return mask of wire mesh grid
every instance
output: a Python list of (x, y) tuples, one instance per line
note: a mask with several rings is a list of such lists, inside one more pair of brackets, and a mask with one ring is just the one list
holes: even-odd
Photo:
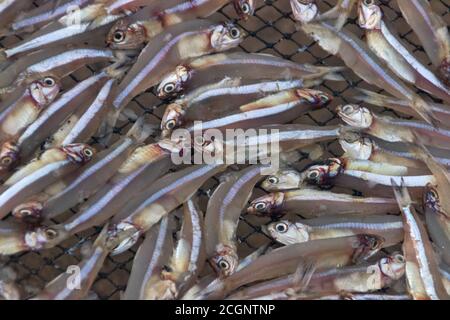
[[(315, 42), (299, 31), (292, 16), (289, 0), (266, 0), (259, 2), (254, 16), (245, 21), (236, 22), (248, 33), (245, 40), (239, 47), (240, 51), (273, 54), (296, 62), (330, 66), (343, 65), (339, 59), (321, 50)], [(73, 237), (52, 249), (38, 252), (27, 252), (5, 258), (0, 263), (10, 267), (17, 273), (17, 282), (23, 289), (26, 295), (31, 295), (42, 289), (44, 285), (63, 272), (71, 265), (78, 264), (82, 258), (83, 246), (92, 241), (99, 232), (99, 228), (92, 228)], [(346, 71), (344, 75), (346, 80), (342, 82), (333, 82), (325, 81), (318, 89), (331, 93), (335, 100), (326, 108), (308, 113), (293, 122), (323, 126), (340, 123), (334, 111), (336, 106), (344, 103), (353, 102), (352, 97), (355, 93), (355, 88), (359, 87), (383, 92), (364, 83), (353, 74)], [(121, 291), (125, 290), (137, 245), (128, 251), (117, 256), (108, 257), (91, 290), (101, 299), (119, 299)], [(239, 256), (243, 257), (265, 244), (274, 244), (261, 230), (261, 225), (267, 223), (267, 220), (243, 214), (238, 228)], [(430, 64), (417, 38), (402, 17), (395, 1), (380, 1), (386, 20), (390, 22), (409, 50), (423, 63)], [(151, 114), (152, 121), (158, 124), (164, 111), (165, 102), (158, 99), (152, 92), (148, 91), (133, 100), (129, 107), (138, 114)], [(73, 84), (86, 78), (101, 66), (86, 66), (63, 81), (63, 88), (70, 88)], [(450, 25), (450, 0), (430, 0), (433, 9), (440, 14), (446, 22)], [(218, 178), (213, 178), (205, 184), (199, 192), (201, 208), (205, 208), (208, 197), (218, 182)], [(232, 5), (227, 5), (212, 16), (211, 20), (235, 20)], [(341, 152), (337, 142), (323, 144), (324, 156), (340, 156)], [(115, 138), (125, 133), (133, 121), (129, 120), (120, 122), (114, 130)], [(363, 33), (356, 23), (356, 17), (354, 13), (347, 23), (346, 28), (363, 37)], [(1, 39), (0, 44), (5, 47), (19, 41), (20, 37), (15, 36)], [(317, 1), (321, 11), (327, 10), (334, 6), (336, 1)], [(294, 166), (301, 168), (311, 162), (306, 152)], [(398, 117), (403, 116), (385, 108), (378, 108), (378, 112)], [(58, 218), (55, 223), (63, 221), (76, 211), (72, 211)], [(260, 196), (264, 192), (258, 188), (254, 191), (254, 197)], [(34, 1), (34, 5), (38, 6), (44, 1)], [(93, 138), (92, 143), (96, 144), (97, 140)]]

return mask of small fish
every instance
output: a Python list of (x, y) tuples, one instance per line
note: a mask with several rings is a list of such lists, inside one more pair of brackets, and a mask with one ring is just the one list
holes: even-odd
[(210, 129), (217, 129), (221, 130), (232, 129), (245, 129), (258, 127), (275, 123), (287, 123), (316, 108), (328, 105), (332, 101), (332, 96), (319, 90), (307, 89), (292, 89), (273, 94), (241, 106), (239, 107), (238, 112), (215, 119), (198, 123), (190, 123), (186, 125), (188, 131), (193, 132)]
[(364, 215), (379, 214), (390, 212), (395, 213), (397, 209), (395, 200), (390, 198), (358, 197), (345, 194), (307, 188), (302, 189), (271, 193), (253, 200), (247, 210), (248, 213), (262, 216), (279, 217), (289, 213), (293, 213), (300, 214), (307, 217), (314, 217), (337, 214), (366, 214)]
[(359, 21), (360, 27), (364, 29), (366, 42), (369, 47), (398, 77), (411, 84), (447, 102), (450, 102), (450, 89), (444, 84), (425, 66), (416, 59), (406, 48), (398, 37), (392, 33), (389, 27), (383, 20), (383, 14), (380, 7), (372, 1), (360, 0), (358, 5)]
[(405, 235), (403, 245), (403, 251), (406, 262), (406, 271), (407, 287), (408, 291), (415, 300), (437, 300), (444, 299), (448, 301), (449, 297), (443, 285), (439, 271), (437, 260), (424, 224), (421, 221), (413, 206), (412, 202), (407, 189), (403, 183), (399, 184), (392, 180), (393, 189), (401, 211)]
[(415, 135), (421, 135), (423, 143), (431, 145), (438, 148), (446, 149), (450, 149), (450, 130), (443, 128), (437, 128), (420, 121), (397, 119), (385, 116), (376, 115), (367, 108), (351, 104), (337, 107), (338, 114), (345, 123), (371, 135), (389, 142), (396, 142), (415, 143)]
[(390, 287), (395, 282), (402, 278), (405, 272), (405, 259), (400, 253), (394, 252), (388, 256), (381, 258), (374, 264), (365, 264), (332, 269), (315, 272), (311, 275), (311, 278), (301, 294), (291, 292), (296, 287), (297, 277), (296, 273), (286, 276), (263, 282), (238, 291), (226, 298), (232, 300), (237, 299), (241, 300), (256, 299), (276, 293), (284, 293), (286, 298), (301, 297), (306, 296), (311, 298), (315, 295), (319, 295), (344, 292), (359, 293), (365, 293), (379, 290)]
[(403, 83), (394, 73), (384, 67), (381, 62), (369, 49), (361, 40), (351, 33), (345, 30), (338, 31), (332, 26), (326, 23), (310, 23), (301, 25), (301, 29), (307, 34), (314, 38), (323, 49), (331, 54), (339, 56), (349, 68), (353, 70), (359, 77), (368, 83), (385, 90), (397, 98), (409, 101), (409, 106), (413, 109), (428, 123), (436, 127), (439, 122), (427, 103), (408, 86)]
[[(339, 141), (340, 144), (345, 153), (344, 153), (343, 157), (347, 157), (352, 159), (367, 160), (380, 163), (386, 163), (396, 165), (405, 166), (409, 168), (417, 168), (417, 172), (424, 174), (430, 171), (425, 168), (426, 166), (415, 153), (410, 151), (410, 147), (408, 145), (400, 143), (391, 143), (378, 139), (363, 137), (359, 134), (353, 132), (342, 135)], [(450, 159), (445, 157), (448, 154), (446, 150), (433, 149), (433, 155), (436, 161), (445, 166), (450, 168)]]
[(204, 267), (206, 259), (205, 244), (205, 237), (203, 212), (198, 207), (197, 201), (192, 198), (183, 204), (183, 224), (181, 228), (181, 233), (169, 264), (168, 268), (162, 271), (161, 278), (166, 281), (174, 282), (176, 290), (174, 296), (177, 298), (183, 295), (189, 289), (193, 286)]
[(8, 48), (0, 50), (0, 59), (10, 59), (17, 56), (22, 56), (28, 53), (40, 50), (46, 48), (75, 43), (82, 43), (100, 36), (104, 36), (112, 23), (123, 15), (116, 15), (93, 17), (83, 17), (84, 14), (93, 8), (89, 6), (77, 11), (68, 13), (59, 19), (48, 24), (25, 39)]
[(441, 79), (449, 86), (450, 80), (450, 43), (447, 24), (443, 20), (438, 14), (434, 12), (429, 2), (424, 0), (397, 0), (397, 3), (401, 11), (403, 16), (418, 37), (431, 61), (436, 69)]
[(129, 282), (124, 297), (127, 300), (173, 300), (176, 293), (175, 283), (161, 279), (161, 274), (166, 266), (170, 261), (173, 244), (174, 221), (172, 216), (166, 216), (160, 220), (159, 224), (146, 233), (146, 238), (138, 250), (134, 260)]
[(237, 251), (236, 236), (239, 219), (244, 208), (252, 194), (255, 185), (263, 176), (263, 168), (260, 166), (251, 166), (238, 173), (230, 174), (222, 179), (225, 179), (216, 189), (209, 200), (205, 217), (205, 230), (206, 254), (212, 267), (220, 277), (226, 277), (235, 272), (239, 262)]
[[(409, 107), (408, 101), (400, 99), (394, 97), (390, 97), (375, 93), (364, 89), (359, 88), (357, 89), (360, 94), (355, 96), (354, 99), (357, 101), (363, 101), (370, 104), (377, 106), (384, 107), (392, 109), (397, 112), (412, 116), (420, 120), (420, 116), (414, 110)], [(444, 125), (450, 121), (450, 109), (448, 105), (442, 104), (434, 103), (427, 101), (432, 111), (441, 122)]]
[(314, 261), (318, 270), (342, 266), (364, 260), (376, 253), (382, 245), (383, 241), (380, 237), (365, 235), (359, 235), (332, 239), (318, 240), (290, 245), (276, 249), (258, 258), (252, 263), (246, 267), (228, 277), (216, 279), (196, 296), (196, 298), (203, 299), (222, 299), (228, 294), (240, 287), (259, 281), (266, 280), (292, 273), (298, 268), (299, 264), (307, 259)]
[(311, 184), (327, 188), (334, 185), (357, 190), (367, 195), (384, 197), (390, 193), (391, 179), (399, 183), (402, 179), (414, 194), (414, 198), (422, 198), (422, 188), (429, 183), (436, 183), (436, 178), (432, 175), (408, 175), (404, 176), (400, 175), (389, 175), (356, 170), (343, 170), (341, 161), (336, 158), (329, 158), (323, 162), (312, 165), (301, 172), (302, 181)]
[(157, 96), (162, 99), (168, 98), (181, 93), (189, 93), (195, 89), (220, 81), (227, 77), (232, 78), (240, 78), (246, 82), (252, 81), (273, 80), (285, 80), (302, 79), (303, 81), (310, 80), (310, 81), (323, 79), (324, 80), (340, 81), (344, 79), (337, 73), (344, 70), (344, 67), (331, 67), (315, 66), (308, 64), (300, 64), (268, 54), (253, 54), (241, 52), (235, 52), (231, 53), (220, 53), (201, 57), (177, 66), (169, 73), (164, 76), (157, 88)]
[(384, 239), (383, 247), (389, 247), (398, 244), (403, 240), (403, 225), (400, 217), (391, 215), (370, 215), (366, 216), (356, 215), (338, 215), (336, 216), (328, 216), (320, 218), (301, 220), (298, 222), (291, 222), (286, 220), (270, 223), (266, 228), (267, 233), (274, 239), (282, 244), (287, 245), (321, 239), (334, 238), (359, 234), (371, 234), (376, 235)]

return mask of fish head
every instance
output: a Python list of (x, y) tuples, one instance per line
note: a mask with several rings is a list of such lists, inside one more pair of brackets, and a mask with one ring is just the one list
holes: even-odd
[(157, 96), (161, 99), (166, 99), (174, 96), (178, 94), (184, 90), (185, 84), (189, 81), (192, 76), (192, 72), (186, 67), (182, 65), (178, 65), (174, 71), (165, 76), (161, 82), (158, 86), (157, 91)]
[(298, 188), (300, 184), (301, 180), (300, 174), (294, 170), (280, 170), (268, 177), (261, 183), (261, 187), (265, 190), (269, 192), (282, 190), (286, 190)]
[(324, 106), (328, 105), (331, 101), (332, 100), (332, 96), (324, 92), (319, 90), (309, 89), (297, 89), (296, 92), (297, 96), (303, 101), (311, 105), (318, 106)]
[(395, 252), (388, 256), (380, 259), (379, 264), (380, 270), (382, 274), (393, 280), (397, 280), (404, 276), (406, 264), (406, 260), (402, 254), (398, 252)]
[(353, 244), (354, 251), (353, 252), (352, 261), (356, 263), (357, 262), (363, 261), (368, 259), (374, 255), (382, 248), (385, 241), (382, 237), (374, 235), (361, 234), (357, 236), (357, 240)]
[(271, 193), (258, 198), (252, 201), (247, 209), (247, 213), (256, 215), (261, 216), (267, 216), (276, 217), (281, 215), (284, 197), (284, 193), (280, 192), (274, 192), (276, 193)]
[(145, 28), (143, 25), (137, 22), (135, 23), (129, 23), (127, 19), (120, 20), (112, 27), (107, 36), (106, 41), (109, 46), (114, 49), (134, 49), (139, 47), (145, 43), (147, 36)]
[(308, 241), (309, 237), (308, 226), (300, 223), (293, 223), (289, 221), (285, 220), (280, 220), (282, 221), (273, 222), (269, 224), (266, 228), (268, 233), (272, 238), (281, 243), (286, 245), (304, 242)]
[(173, 130), (178, 127), (183, 123), (183, 118), (185, 114), (184, 108), (180, 103), (174, 102), (167, 106), (161, 121), (161, 138), (165, 138), (169, 137)]
[(16, 164), (19, 159), (19, 155), (20, 149), (15, 142), (8, 142), (10, 141), (3, 143), (1, 148), (0, 151), (0, 171), (5, 171), (9, 170)]
[(234, 0), (233, 3), (235, 10), (238, 15), (240, 19), (244, 19), (244, 20), (253, 15), (256, 8), (256, 1), (254, 0)]
[(28, 224), (35, 224), (41, 221), (42, 219), (43, 204), (38, 201), (29, 201), (18, 206), (13, 209), (12, 214), (15, 218), (19, 220)]
[(312, 165), (306, 169), (302, 172), (302, 176), (305, 181), (311, 184), (322, 186), (326, 186), (330, 185), (332, 180), (338, 176), (344, 169), (344, 163), (341, 159), (337, 158), (329, 158), (322, 164), (318, 164)]
[(359, 0), (358, 11), (358, 23), (361, 28), (369, 30), (381, 30), (381, 23), (383, 15), (380, 6), (376, 5), (374, 0)]
[(429, 183), (428, 183), (424, 189), (423, 200), (423, 205), (424, 209), (431, 209), (432, 211), (437, 213), (442, 212), (442, 209), (438, 192), (437, 187)]
[(24, 240), (25, 245), (31, 250), (36, 250), (47, 249), (52, 248), (71, 235), (66, 231), (62, 225), (54, 225), (52, 226), (42, 226), (32, 230), (30, 230), (25, 233)]
[(30, 94), (32, 98), (35, 102), (37, 106), (41, 108), (46, 106), (53, 102), (59, 93), (61, 88), (60, 84), (55, 78), (51, 77), (46, 77), (36, 81), (30, 84)]
[(219, 244), (216, 249), (215, 255), (209, 260), (212, 267), (220, 277), (227, 277), (234, 273), (238, 266), (239, 261), (236, 252), (236, 250), (227, 245)]
[(227, 22), (217, 25), (212, 28), (211, 33), (210, 39), (211, 47), (216, 51), (224, 51), (238, 46), (243, 40), (245, 36), (245, 32), (235, 24)]
[(338, 106), (337, 109), (338, 114), (345, 123), (351, 126), (363, 129), (367, 129), (372, 125), (373, 119), (373, 115), (370, 110), (365, 107), (363, 107), (353, 104), (348, 104), (344, 106)]
[(68, 158), (74, 162), (75, 163), (84, 164), (88, 162), (92, 159), (95, 154), (95, 149), (88, 145), (83, 143), (72, 143), (74, 144), (69, 144), (62, 147), (61, 146), (61, 150), (67, 154)]
[(371, 139), (366, 137), (363, 137), (357, 133), (353, 132), (347, 132), (339, 138), (339, 142), (347, 157), (354, 159), (363, 160), (369, 160), (372, 154), (373, 148), (373, 143)]
[(295, 20), (296, 20), (302, 23), (308, 23), (312, 21), (318, 16), (319, 12), (318, 8), (315, 2), (315, 0), (290, 0), (290, 2), (292, 10)]

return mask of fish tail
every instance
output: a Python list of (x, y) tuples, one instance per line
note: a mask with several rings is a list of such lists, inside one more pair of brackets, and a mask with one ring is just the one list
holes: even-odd
[(413, 203), (407, 188), (404, 183), (403, 177), (401, 180), (401, 184), (399, 185), (397, 184), (393, 178), (391, 178), (391, 182), (396, 200), (399, 205), (400, 209), (411, 206)]
[(136, 120), (136, 121), (129, 131), (126, 133), (127, 137), (131, 137), (132, 139), (136, 140), (137, 143), (142, 143), (149, 137), (153, 134), (157, 127), (157, 125), (149, 123), (150, 117), (148, 114), (145, 114)]
[(303, 76), (303, 79), (313, 79), (322, 78), (326, 80), (335, 81), (343, 81), (344, 79), (345, 78), (338, 73), (342, 72), (347, 69), (345, 66), (333, 66), (331, 67), (319, 66), (308, 64), (303, 64), (302, 67), (311, 74)]

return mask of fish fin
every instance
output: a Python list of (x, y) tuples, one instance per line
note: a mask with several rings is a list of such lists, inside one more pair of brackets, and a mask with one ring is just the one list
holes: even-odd
[(315, 261), (308, 259), (301, 261), (298, 265), (296, 270), (293, 274), (292, 281), (292, 287), (286, 290), (285, 292), (292, 300), (297, 296), (303, 292), (307, 291), (307, 289), (314, 273), (317, 265)]
[(98, 131), (98, 139), (100, 143), (104, 145), (108, 145), (108, 144), (111, 139), (114, 132), (114, 128), (121, 113), (120, 110), (116, 110), (115, 108), (111, 108), (114, 110), (112, 110), (107, 114)]
[(381, 106), (383, 107), (389, 104), (394, 100), (402, 101), (403, 100), (391, 97), (390, 97), (383, 95), (364, 89), (360, 88), (356, 88), (356, 89), (360, 94), (355, 96), (354, 99), (356, 100), (360, 100), (367, 103), (377, 106)]
[(441, 123), (440, 121), (435, 115), (426, 102), (419, 97), (416, 97), (410, 104), (410, 105), (427, 123), (431, 125), (435, 128), (439, 128)]
[(139, 118), (138, 118), (134, 124), (127, 133), (126, 136), (129, 137), (133, 138), (138, 143), (143, 143), (146, 139), (152, 135), (157, 128), (158, 127), (157, 125), (148, 123), (150, 118), (150, 116), (148, 115), (144, 115)]
[(402, 184), (398, 185), (393, 178), (391, 178), (391, 184), (393, 188), (394, 194), (398, 204), (399, 204), (400, 209), (403, 208), (407, 207), (412, 206), (413, 202), (408, 191), (407, 187), (405, 186), (403, 178), (401, 179), (401, 183)]

